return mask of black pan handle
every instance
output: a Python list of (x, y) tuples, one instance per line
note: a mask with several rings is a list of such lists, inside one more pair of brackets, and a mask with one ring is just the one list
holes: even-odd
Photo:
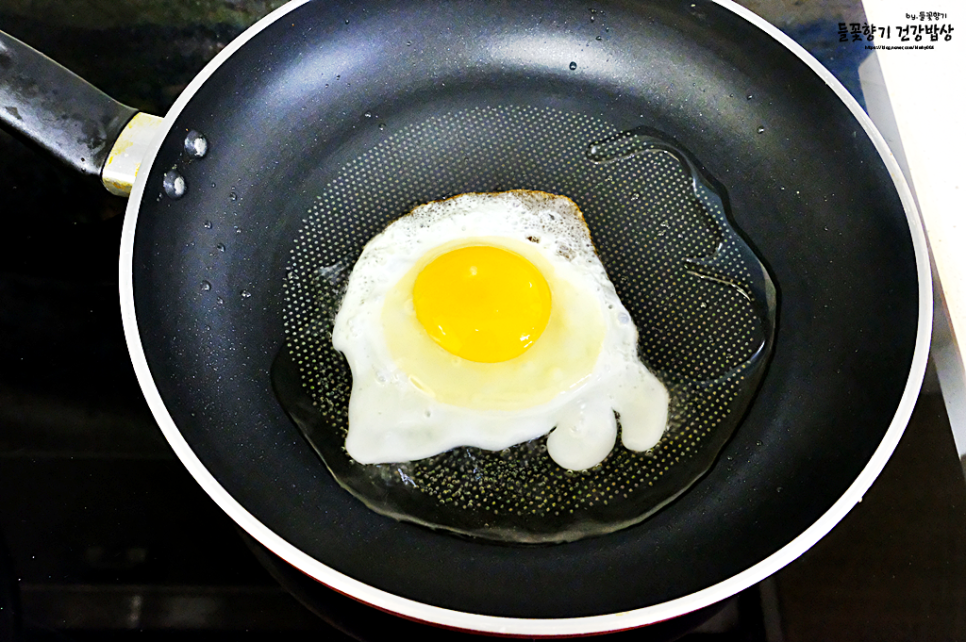
[(113, 99), (51, 59), (18, 40), (0, 31), (0, 127), (20, 138), (39, 147), (81, 173), (99, 179), (114, 143), (125, 126), (138, 111)]

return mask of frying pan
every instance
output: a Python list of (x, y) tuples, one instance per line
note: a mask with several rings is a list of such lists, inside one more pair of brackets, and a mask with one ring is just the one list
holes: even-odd
[[(145, 396), (172, 449), (214, 500), (253, 537), (303, 573), (355, 599), (413, 619), (466, 630), (533, 636), (599, 633), (650, 624), (711, 605), (765, 578), (807, 550), (857, 503), (889, 458), (911, 413), (925, 369), (931, 320), (931, 287), (925, 241), (912, 198), (881, 136), (843, 87), (802, 49), (754, 15), (730, 3), (665, 0), (585, 4), (566, 0), (549, 3), (471, 2), (294, 2), (269, 15), (223, 50), (183, 92), (146, 146), (127, 207), (120, 259), (121, 305), (130, 353)], [(280, 406), (269, 384), (271, 367), (283, 340), (283, 279), (291, 247), (307, 211), (336, 170), (389, 136), (441, 113), (492, 105), (535, 107), (598, 118), (622, 132), (646, 124), (679, 141), (725, 189), (731, 218), (768, 266), (779, 292), (778, 323), (771, 361), (753, 402), (714, 466), (683, 495), (641, 524), (601, 537), (542, 547), (504, 546), (445, 534), (375, 514), (339, 487)], [(61, 77), (7, 36), (0, 51), (4, 70), (4, 123), (85, 172), (100, 173), (112, 141), (134, 112)], [(493, 188), (531, 188), (509, 178)], [(42, 91), (41, 75), (58, 83), (54, 92)]]

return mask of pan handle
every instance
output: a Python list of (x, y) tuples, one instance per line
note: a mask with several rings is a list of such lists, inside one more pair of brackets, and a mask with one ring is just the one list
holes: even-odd
[[(0, 128), (41, 149), (82, 174), (100, 179), (108, 190), (119, 195), (128, 195), (143, 153), (138, 152), (147, 145), (132, 144), (149, 138), (161, 120), (118, 102), (43, 54), (0, 30)], [(119, 137), (132, 139), (120, 145)]]

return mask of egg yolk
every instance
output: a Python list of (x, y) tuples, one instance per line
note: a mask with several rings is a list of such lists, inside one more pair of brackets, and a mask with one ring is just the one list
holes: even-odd
[(413, 290), (413, 302), (417, 318), (436, 343), (452, 354), (474, 362), (492, 363), (506, 361), (522, 354), (538, 339), (548, 323), (551, 307), (551, 293), (545, 278), (533, 264), (516, 253), (491, 246), (469, 246), (445, 253), (428, 264), (417, 276)]

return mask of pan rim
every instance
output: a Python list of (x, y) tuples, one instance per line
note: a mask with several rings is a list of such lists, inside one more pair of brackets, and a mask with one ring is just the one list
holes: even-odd
[(196, 455), (175, 424), (162, 399), (150, 371), (140, 337), (134, 301), (133, 280), (134, 241), (137, 218), (150, 170), (177, 117), (213, 73), (247, 42), (264, 29), (311, 0), (294, 0), (265, 16), (228, 45), (190, 82), (166, 115), (141, 166), (128, 203), (122, 232), (119, 266), (119, 289), (123, 327), (128, 349), (141, 390), (162, 433), (187, 470), (221, 509), (262, 545), (305, 574), (336, 591), (381, 610), (426, 623), (447, 628), (500, 635), (546, 637), (598, 634), (631, 629), (671, 619), (724, 600), (772, 575), (804, 553), (831, 530), (860, 500), (882, 470), (903, 434), (919, 394), (927, 364), (933, 313), (932, 279), (924, 230), (912, 193), (891, 151), (872, 121), (841, 83), (804, 48), (759, 16), (729, 0), (710, 0), (766, 33), (801, 60), (823, 80), (852, 113), (874, 145), (889, 172), (902, 203), (913, 242), (919, 288), (917, 337), (908, 378), (901, 398), (887, 431), (863, 470), (840, 498), (818, 519), (787, 544), (763, 560), (728, 579), (674, 600), (624, 612), (572, 618), (534, 619), (485, 615), (443, 608), (404, 598), (360, 582), (323, 564), (286, 541), (250, 513), (228, 493)]

